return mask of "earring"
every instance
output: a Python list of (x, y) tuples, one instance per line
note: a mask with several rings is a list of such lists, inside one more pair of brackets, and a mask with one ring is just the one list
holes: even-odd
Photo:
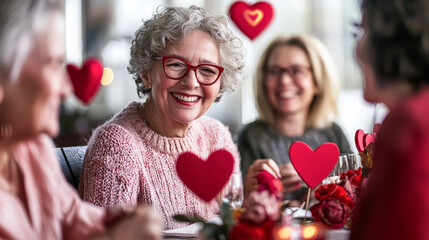
[(0, 124), (0, 138), (5, 138), (3, 139), (9, 138), (12, 134), (12, 128), (10, 124)]

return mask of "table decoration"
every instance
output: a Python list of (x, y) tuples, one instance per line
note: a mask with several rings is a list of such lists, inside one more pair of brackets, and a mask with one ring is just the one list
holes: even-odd
[(358, 129), (355, 134), (355, 141), (356, 147), (361, 158), (362, 168), (362, 172), (364, 176), (364, 177), (368, 177), (370, 173), (373, 166), (373, 157), (374, 144), (376, 140), (378, 130), (380, 129), (381, 125), (382, 124), (376, 123), (378, 124), (374, 124), (372, 133), (365, 133), (362, 129)]
[[(310, 198), (311, 189), (315, 187), (319, 184), (328, 176), (335, 166), (338, 160), (339, 154), (339, 150), (337, 145), (333, 143), (325, 143), (321, 145), (314, 151), (305, 143), (300, 141), (297, 141), (292, 144), (289, 150), (289, 154), (291, 162), (298, 174), (307, 185), (308, 187), (307, 198), (305, 204), (305, 209), (308, 210)], [(306, 218), (304, 218), (304, 222), (306, 222)]]
[(315, 192), (315, 198), (319, 201), (316, 205), (312, 206), (310, 210), (316, 222), (320, 222), (329, 228), (332, 229), (350, 228), (352, 224), (351, 219), (353, 214), (354, 206), (359, 197), (359, 194), (364, 183), (370, 174), (373, 164), (373, 158), (374, 144), (380, 124), (375, 124), (372, 133), (366, 133), (361, 129), (357, 129), (355, 136), (355, 144), (361, 158), (362, 167), (356, 170), (347, 170), (349, 171), (339, 173), (339, 179), (329, 184), (323, 184), (318, 187)]
[(357, 201), (364, 177), (362, 174), (362, 167), (357, 170), (351, 170), (341, 173), (338, 183), (324, 184), (320, 185), (315, 191), (315, 197), (319, 202), (310, 208), (310, 210), (316, 222), (321, 222), (329, 228), (332, 229), (340, 229), (347, 223), (346, 227), (350, 227), (352, 212), (356, 201)]
[(282, 196), (282, 185), (280, 180), (269, 173), (265, 171), (261, 171), (257, 176), (259, 187), (253, 191), (244, 199), (242, 208), (234, 209), (228, 204), (224, 202), (221, 203), (220, 216), (221, 224), (207, 222), (199, 217), (195, 216), (175, 215), (174, 219), (178, 221), (194, 223), (198, 222), (202, 224), (201, 234), (200, 238), (211, 240), (231, 239), (232, 240), (251, 239), (272, 240), (272, 232), (275, 225), (280, 219)]
[(204, 201), (209, 202), (214, 199), (227, 183), (233, 171), (234, 165), (234, 159), (231, 153), (225, 150), (221, 149), (210, 154), (210, 155), (205, 161), (191, 152), (185, 152), (178, 157), (176, 165), (176, 170), (179, 177), (187, 187)]

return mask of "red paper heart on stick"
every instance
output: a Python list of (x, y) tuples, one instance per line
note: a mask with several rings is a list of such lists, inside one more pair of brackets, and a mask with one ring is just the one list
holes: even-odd
[(212, 201), (222, 189), (228, 181), (233, 171), (234, 165), (234, 159), (231, 153), (225, 150), (217, 150), (210, 155), (207, 160), (203, 160), (194, 154), (189, 152), (185, 152), (178, 157), (176, 165), (176, 170), (180, 179), (189, 189), (206, 202)]
[(246, 3), (242, 1), (238, 1), (231, 5), (230, 9), (230, 13), (232, 21), (234, 21), (238, 28), (247, 36), (252, 40), (262, 32), (268, 25), (271, 21), (273, 16), (273, 8), (269, 3), (261, 1), (254, 4), (250, 6)]
[[(358, 152), (364, 152), (365, 148), (372, 142), (374, 142), (376, 137), (376, 133), (375, 132), (371, 134), (366, 134), (362, 129), (358, 129), (355, 134), (355, 142)], [(376, 130), (378, 131), (379, 126), (375, 126), (378, 124), (374, 125), (374, 130)]]
[(88, 104), (92, 99), (95, 95), (101, 84), (101, 80), (103, 73), (103, 67), (97, 59), (91, 58), (87, 59), (83, 65), (82, 69), (79, 69), (76, 65), (72, 64), (67, 64), (67, 70), (73, 85), (74, 89), (74, 93), (83, 103)]
[(375, 141), (375, 135), (374, 133), (372, 134), (365, 134), (363, 140), (365, 148), (370, 144), (370, 143)]
[(362, 129), (358, 129), (355, 134), (355, 141), (356, 147), (358, 151), (359, 152), (363, 152), (365, 148), (365, 145), (363, 141), (365, 133), (364, 132)]
[(314, 151), (304, 142), (297, 141), (292, 144), (289, 150), (289, 154), (291, 162), (297, 172), (304, 182), (311, 188), (315, 187), (332, 172), (338, 160), (339, 156), (339, 150), (337, 145), (333, 143), (325, 143), (321, 145)]

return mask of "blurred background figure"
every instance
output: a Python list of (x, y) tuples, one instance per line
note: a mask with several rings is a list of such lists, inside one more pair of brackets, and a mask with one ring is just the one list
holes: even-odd
[(429, 2), (425, 0), (362, 0), (362, 7), (363, 12), (362, 21), (362, 27), (364, 32), (356, 49), (356, 53), (364, 74), (364, 99), (370, 102), (382, 102), (391, 110), (383, 122), (374, 145), (373, 167), (367, 184), (360, 196), (354, 215), (351, 235), (351, 239), (427, 239), (429, 235), (429, 179), (429, 87), (429, 20), (428, 16), (429, 8)]
[[(159, 217), (148, 207), (133, 208), (111, 214), (83, 202), (72, 187), (66, 181), (60, 170), (50, 137), (56, 136), (59, 131), (58, 115), (61, 102), (72, 90), (64, 70), (64, 34), (63, 7), (61, 1), (47, 0), (1, 0), (0, 5), (0, 208), (0, 239), (118, 239), (161, 239), (162, 226)], [(106, 226), (107, 221), (115, 224)]]
[(220, 99), (223, 94), (234, 92), (239, 85), (244, 64), (245, 50), (240, 39), (235, 36), (228, 25), (228, 19), (221, 15), (212, 15), (202, 8), (192, 6), (188, 8), (178, 7), (158, 8), (157, 12), (137, 30), (131, 49), (131, 57), (128, 69), (134, 78), (139, 96), (148, 96), (144, 102), (132, 102), (124, 109), (110, 120), (95, 130), (89, 142), (83, 165), (79, 190), (84, 200), (103, 207), (125, 204), (135, 204), (142, 203), (152, 205), (162, 215), (165, 228), (170, 229), (186, 226), (186, 223), (175, 222), (172, 217), (177, 214), (196, 215), (209, 220), (218, 212), (218, 203), (214, 200), (208, 203), (203, 201), (188, 188), (178, 177), (175, 166), (179, 155), (185, 152), (191, 152), (205, 160), (215, 150), (224, 149), (230, 152), (235, 160), (234, 172), (239, 174), (239, 155), (228, 128), (219, 121), (209, 117), (203, 116), (216, 100)]
[(298, 200), (294, 204), (299, 206), (305, 197), (306, 189), (302, 187), (301, 180), (291, 164), (289, 157), (289, 148), (294, 141), (302, 141), (308, 144), (313, 150), (325, 142), (332, 142), (338, 145), (341, 153), (351, 153), (350, 146), (341, 128), (331, 120), (337, 115), (337, 100), (339, 89), (337, 72), (332, 59), (326, 47), (317, 39), (308, 35), (296, 35), (288, 38), (282, 37), (276, 39), (267, 47), (260, 60), (257, 70), (255, 87), (257, 108), (259, 113), (259, 119), (245, 126), (240, 133), (238, 140), (238, 146), (241, 157), (241, 169), (245, 178), (246, 193), (258, 186), (254, 176), (261, 170), (271, 169), (274, 173), (276, 168), (270, 158), (278, 165), (285, 193), (287, 199)]

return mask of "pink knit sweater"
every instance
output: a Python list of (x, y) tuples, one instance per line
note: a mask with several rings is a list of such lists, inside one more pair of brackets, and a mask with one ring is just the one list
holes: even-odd
[(40, 135), (39, 137), (19, 143), (13, 150), (13, 156), (19, 166), (25, 199), (21, 201), (17, 194), (0, 188), (0, 239), (41, 239), (45, 240), (64, 239), (85, 239), (89, 236), (104, 230), (104, 226), (103, 222), (105, 213), (99, 208), (83, 202), (79, 197), (76, 191), (72, 186), (68, 184), (60, 168), (59, 163), (53, 149), (54, 147), (51, 140), (45, 135)]
[(177, 214), (198, 215), (206, 219), (213, 217), (219, 211), (217, 201), (206, 203), (188, 189), (179, 179), (175, 170), (176, 160), (181, 153), (191, 151), (205, 160), (214, 150), (225, 149), (231, 152), (235, 159), (235, 165), (234, 172), (239, 172), (239, 156), (236, 146), (233, 142), (229, 130), (217, 120), (204, 116), (194, 121), (189, 128), (184, 138), (167, 138), (156, 133), (146, 126), (139, 116), (137, 108), (141, 103), (133, 102), (110, 120), (95, 130), (88, 144), (80, 179), (79, 192), (84, 199), (96, 205), (105, 207), (123, 204), (148, 204), (154, 206), (162, 217), (165, 229), (172, 229), (185, 226), (188, 224), (176, 222), (172, 217)]

